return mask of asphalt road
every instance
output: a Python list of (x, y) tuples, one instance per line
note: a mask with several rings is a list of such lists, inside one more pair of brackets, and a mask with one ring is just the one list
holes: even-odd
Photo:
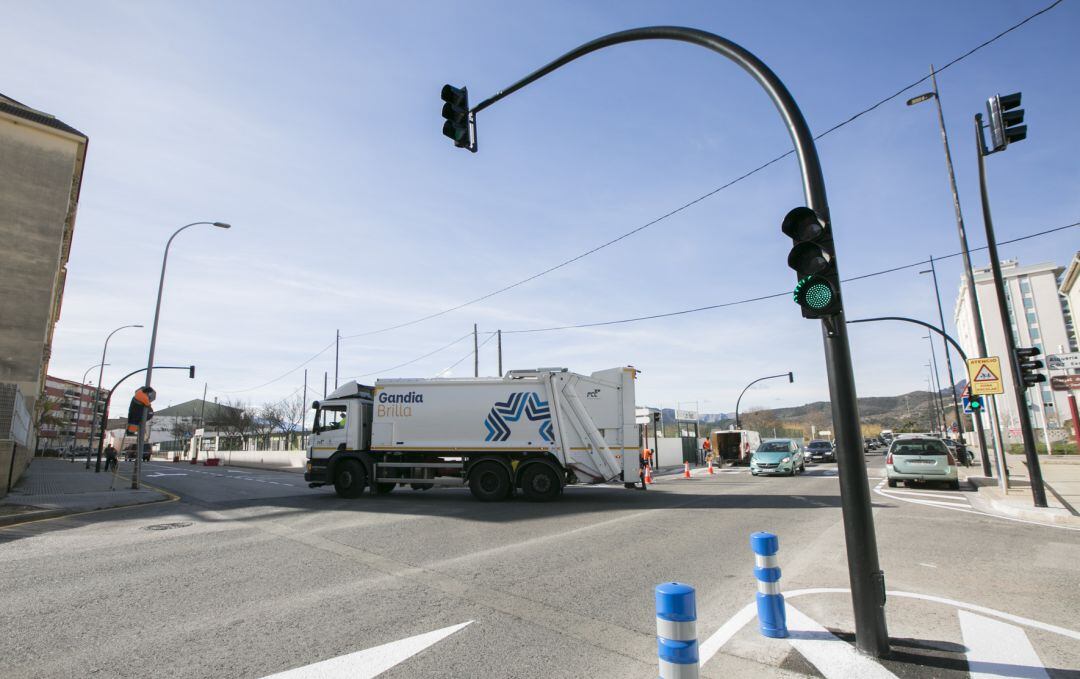
[[(386, 677), (656, 677), (657, 668), (652, 587), (672, 579), (698, 588), (699, 638), (704, 642), (755, 599), (749, 533), (766, 529), (780, 536), (784, 591), (848, 586), (835, 464), (815, 465), (796, 478), (753, 478), (744, 471), (683, 479), (664, 477), (648, 492), (613, 487), (571, 488), (554, 504), (479, 503), (461, 489), (397, 490), (387, 496), (342, 500), (326, 489), (308, 489), (298, 474), (156, 463), (145, 465), (146, 481), (182, 496), (178, 502), (29, 524), (0, 532), (0, 677), (262, 677), (463, 623), (471, 623), (380, 674)], [(887, 610), (896, 656), (883, 666), (897, 676), (969, 676), (965, 656), (977, 629), (984, 639), (1007, 633), (958, 611), (957, 603), (980, 606), (1045, 625), (1017, 624), (1052, 677), (1080, 671), (1080, 641), (1049, 628), (1080, 629), (1076, 563), (1080, 562), (1080, 534), (906, 501), (940, 497), (943, 504), (963, 505), (964, 493), (922, 488), (895, 495), (873, 494), (881, 559), (889, 591), (928, 595), (936, 601), (890, 594)], [(701, 671), (707, 677), (822, 676), (808, 657), (826, 663), (812, 648), (759, 636), (754, 620), (730, 634)], [(850, 599), (844, 592), (790, 594), (789, 604), (843, 640), (853, 629)], [(880, 481), (882, 458), (871, 456), (870, 486)], [(993, 668), (1014, 667), (1006, 659)]]

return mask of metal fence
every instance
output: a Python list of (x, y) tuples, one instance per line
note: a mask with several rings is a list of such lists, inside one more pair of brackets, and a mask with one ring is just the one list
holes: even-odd
[(9, 383), (0, 383), (0, 439), (13, 440), (24, 447), (29, 445), (31, 430), (31, 417), (25, 401), (17, 384)]

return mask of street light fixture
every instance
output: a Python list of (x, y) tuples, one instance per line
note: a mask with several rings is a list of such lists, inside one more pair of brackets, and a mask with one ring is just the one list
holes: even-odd
[[(908, 100), (907, 105), (912, 106), (931, 99), (935, 100), (954, 210), (965, 275), (965, 285), (968, 304), (971, 310), (972, 320), (979, 356), (984, 357), (988, 355), (981, 313), (975, 287), (973, 271), (952, 159), (934, 67), (930, 66), (933, 90)], [(974, 416), (976, 432), (982, 456), (982, 468), (984, 476), (991, 477), (991, 471), (987, 443), (981, 414)], [(991, 421), (995, 429), (999, 441), (1003, 440), (995, 408)], [(1003, 455), (1003, 449), (996, 452), (999, 458)]]
[[(163, 257), (153, 324), (146, 373), (145, 387), (149, 388), (151, 384), (158, 326), (162, 299), (164, 280), (170, 246), (175, 237), (183, 231), (193, 226), (200, 225), (208, 225), (225, 229), (231, 228), (230, 224), (222, 222), (199, 221), (182, 226), (172, 234), (167, 242)], [(145, 432), (146, 419), (144, 415), (139, 424), (137, 438), (137, 445), (134, 468), (132, 476), (132, 489), (138, 489)]]
[(741, 429), (741, 426), (739, 414), (741, 399), (748, 389), (755, 384), (762, 381), (775, 378), (787, 377), (789, 379), (789, 383), (793, 383), (793, 372), (789, 372), (782, 374), (774, 375), (758, 378), (747, 385), (742, 391), (737, 399), (736, 410), (736, 429)]
[[(96, 364), (84, 370), (84, 375), (79, 385), (79, 397), (72, 439), (72, 444), (71, 459), (73, 463), (75, 459), (74, 448), (77, 447), (79, 423), (81, 419), (81, 412), (83, 397), (84, 387), (86, 383), (87, 376), (92, 369), (99, 367), (100, 364)], [(88, 439), (88, 448), (91, 442)], [(89, 451), (88, 458), (89, 460)]]
[[(123, 329), (130, 328), (143, 328), (144, 326), (140, 324), (132, 324), (119, 327), (112, 331), (107, 337), (104, 344), (102, 356), (102, 362), (94, 398), (94, 404), (92, 410), (90, 437), (90, 448), (93, 448), (92, 443), (94, 436), (94, 428), (97, 421), (97, 405), (100, 398), (101, 384), (103, 377), (103, 369), (105, 365), (106, 355), (108, 344), (114, 334)], [(99, 453), (96, 460), (95, 469), (96, 473), (100, 472), (101, 466), (101, 458)], [(88, 449), (87, 458), (86, 469), (89, 469), (91, 453)], [(107, 422), (107, 413), (105, 413), (104, 418)], [(105, 426), (105, 420), (101, 426)]]

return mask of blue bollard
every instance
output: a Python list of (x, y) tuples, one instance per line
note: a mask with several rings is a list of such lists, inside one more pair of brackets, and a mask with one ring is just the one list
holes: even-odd
[(659, 672), (660, 679), (697, 679), (699, 675), (699, 657), (696, 627), (696, 607), (695, 590), (692, 586), (675, 582), (656, 585), (655, 594)]
[(777, 564), (778, 540), (776, 535), (766, 532), (755, 532), (750, 537), (751, 548), (755, 555), (754, 575), (757, 580), (758, 591), (756, 595), (760, 631), (764, 636), (774, 638), (785, 638), (789, 636), (787, 628), (783, 596), (780, 592), (781, 570)]

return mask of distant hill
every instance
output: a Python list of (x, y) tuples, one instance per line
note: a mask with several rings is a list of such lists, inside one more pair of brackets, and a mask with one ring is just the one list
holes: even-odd
[[(915, 391), (896, 396), (864, 397), (857, 399), (861, 421), (867, 431), (885, 428), (903, 430), (925, 430), (930, 428), (930, 398), (937, 398), (932, 392)], [(810, 428), (831, 430), (832, 424), (831, 402), (819, 401), (800, 406), (771, 409), (760, 409), (741, 412), (740, 417), (744, 428), (756, 428), (764, 430), (771, 428), (794, 429), (804, 429), (809, 436)], [(734, 424), (734, 414), (700, 414), (699, 419), (706, 429), (725, 428)], [(955, 418), (952, 412), (951, 398), (946, 388), (942, 393), (950, 425)], [(662, 409), (662, 415), (664, 424), (675, 426), (674, 409)]]

